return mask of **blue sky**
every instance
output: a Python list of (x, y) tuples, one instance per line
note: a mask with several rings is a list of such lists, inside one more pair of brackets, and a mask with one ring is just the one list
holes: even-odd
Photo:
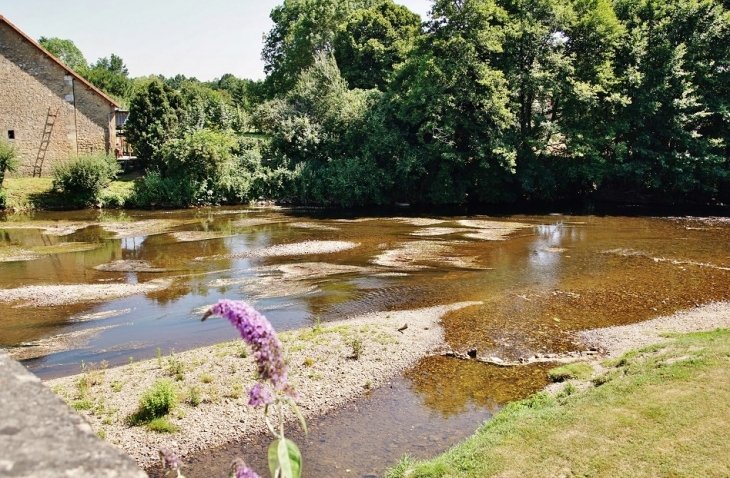
[[(0, 14), (36, 40), (41, 36), (71, 39), (90, 62), (114, 53), (122, 57), (133, 77), (154, 74), (173, 76), (178, 73), (204, 80), (211, 80), (228, 73), (247, 78), (263, 78), (263, 63), (260, 58), (263, 34), (273, 26), (268, 16), (271, 9), (284, 0), (136, 0), (114, 1), (84, 0), (0, 0)], [(425, 18), (431, 4), (431, 0), (395, 0)]]

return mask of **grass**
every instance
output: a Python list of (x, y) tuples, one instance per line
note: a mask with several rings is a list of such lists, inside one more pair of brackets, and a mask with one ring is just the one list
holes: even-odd
[[(38, 178), (29, 178), (25, 177), (19, 178), (6, 177), (2, 186), (7, 191), (7, 210), (66, 209), (70, 206), (64, 196), (52, 188), (53, 179), (49, 176)], [(133, 195), (135, 181), (139, 179), (139, 172), (121, 175), (100, 193), (100, 198), (105, 207), (121, 207), (128, 204)]]
[(175, 425), (171, 423), (167, 417), (159, 417), (161, 418), (156, 418), (150, 421), (146, 424), (147, 429), (159, 433), (175, 433), (179, 430)]
[(586, 363), (580, 362), (576, 362), (552, 369), (548, 371), (548, 377), (554, 382), (561, 382), (567, 380), (578, 379), (585, 380), (590, 379), (594, 371), (593, 367)]
[(555, 397), (540, 393), (526, 400), (509, 404), (467, 440), (432, 460), (418, 461), (406, 457), (386, 473), (387, 478), (468, 477), (595, 476), (599, 477), (700, 476), (730, 476), (730, 456), (727, 452), (727, 439), (730, 435), (730, 338), (730, 330), (674, 336), (672, 342), (631, 352), (615, 362), (602, 380), (593, 380), (595, 385), (582, 392), (574, 388)]

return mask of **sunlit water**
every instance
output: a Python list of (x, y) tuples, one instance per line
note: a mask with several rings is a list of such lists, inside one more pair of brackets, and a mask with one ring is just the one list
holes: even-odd
[[(167, 277), (172, 284), (163, 291), (113, 300), (49, 307), (19, 307), (15, 304), (0, 304), (0, 346), (11, 348), (61, 334), (108, 326), (70, 349), (23, 362), (43, 379), (77, 372), (81, 359), (87, 363), (107, 360), (111, 366), (154, 356), (158, 347), (165, 353), (233, 339), (234, 330), (222, 321), (199, 322), (202, 309), (223, 297), (252, 301), (280, 329), (308, 326), (318, 317), (325, 322), (375, 311), (406, 309), (470, 300), (484, 303), (448, 314), (443, 320), (449, 345), (458, 350), (477, 348), (480, 355), (515, 359), (543, 351), (556, 352), (578, 349), (570, 334), (575, 330), (636, 322), (714, 300), (727, 300), (730, 281), (730, 224), (724, 220), (585, 216), (435, 217), (430, 223), (397, 218), (359, 218), (367, 220), (341, 220), (279, 210), (235, 208), (191, 211), (115, 213), (38, 213), (30, 217), (0, 215), (0, 259), (15, 259), (0, 263), (0, 289), (32, 285), (140, 283)], [(508, 401), (523, 397), (545, 385), (544, 366), (508, 370), (445, 358), (429, 358), (388, 387), (374, 391), (349, 407), (313, 421), (309, 438), (300, 437), (309, 477), (377, 475), (404, 453), (431, 456), (473, 432), (478, 425)], [(222, 475), (233, 455), (257, 456), (267, 437), (250, 442), (233, 444), (193, 457), (187, 477)], [(352, 241), (358, 247), (334, 253), (238, 258), (230, 257), (270, 246), (311, 241)], [(287, 276), (282, 265), (323, 263), (361, 267), (348, 273)], [(460, 220), (514, 222), (525, 224), (502, 239), (473, 233), (486, 230)], [(119, 260), (145, 260), (159, 272), (105, 272), (94, 268)], [(106, 226), (154, 220), (154, 227), (119, 238)], [(71, 222), (81, 222), (78, 231), (62, 236), (45, 234), (42, 228)], [(82, 252), (59, 252), (59, 243), (85, 242)], [(79, 322), (78, 318), (112, 310), (121, 315)], [(209, 232), (204, 241), (178, 234), (189, 231)], [(34, 254), (34, 260), (15, 260), (19, 250)]]

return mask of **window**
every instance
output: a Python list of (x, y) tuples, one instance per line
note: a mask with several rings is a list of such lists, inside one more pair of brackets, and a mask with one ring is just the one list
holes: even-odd
[(15, 139), (15, 131), (13, 130), (8, 130), (8, 139), (12, 140)]

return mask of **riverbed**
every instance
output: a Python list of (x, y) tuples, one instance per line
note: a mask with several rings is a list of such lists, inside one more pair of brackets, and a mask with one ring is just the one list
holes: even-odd
[[(318, 213), (272, 208), (216, 208), (201, 210), (153, 212), (107, 212), (89, 211), (1, 216), (0, 222), (0, 344), (44, 380), (77, 373), (81, 362), (113, 366), (156, 356), (158, 347), (164, 355), (235, 339), (234, 330), (222, 321), (199, 323), (203, 311), (220, 298), (247, 300), (264, 312), (278, 330), (294, 329), (379, 312), (425, 308), (460, 302), (481, 303), (446, 314), (442, 320), (447, 345), (457, 351), (477, 350), (479, 355), (514, 361), (539, 354), (575, 352), (574, 331), (639, 322), (728, 297), (730, 281), (730, 222), (725, 218), (564, 216), (510, 216), (326, 217)], [(319, 476), (362, 476), (379, 473), (403, 453), (424, 456), (434, 455), (468, 434), (506, 402), (517, 399), (544, 385), (544, 375), (528, 367), (506, 379), (495, 378), (494, 367), (442, 357), (426, 358), (389, 385), (367, 392), (348, 409), (331, 413), (313, 426), (308, 462)], [(210, 458), (195, 456), (196, 470), (212, 469), (224, 450)], [(240, 450), (246, 443), (231, 443), (226, 448)], [(341, 459), (340, 447), (349, 450)]]

